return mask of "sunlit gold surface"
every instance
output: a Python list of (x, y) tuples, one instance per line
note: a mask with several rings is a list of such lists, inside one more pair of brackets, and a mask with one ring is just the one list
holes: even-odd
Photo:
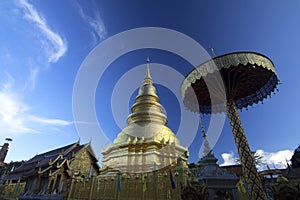
[(180, 145), (180, 143), (173, 132), (167, 126), (167, 118), (163, 111), (163, 107), (159, 102), (159, 98), (157, 95), (155, 86), (153, 84), (148, 65), (146, 75), (140, 88), (134, 103), (131, 108), (131, 113), (127, 119), (127, 126), (118, 135), (113, 144), (107, 147), (103, 152), (103, 173), (111, 171), (130, 172), (138, 173), (145, 172), (149, 172), (175, 164), (178, 157), (180, 157), (186, 167), (188, 154), (187, 149)]

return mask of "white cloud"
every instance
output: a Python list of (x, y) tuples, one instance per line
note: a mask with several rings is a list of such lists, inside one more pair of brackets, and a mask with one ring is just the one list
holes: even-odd
[(78, 12), (80, 16), (84, 21), (86, 23), (91, 27), (93, 31), (93, 35), (95, 42), (99, 42), (101, 40), (105, 39), (107, 35), (107, 32), (104, 24), (102, 19), (96, 6), (94, 8), (93, 12), (89, 13), (92, 16), (87, 15), (79, 4), (80, 3), (75, 3), (76, 7), (78, 8)]
[(24, 85), (23, 90), (26, 91), (24, 90), (29, 89), (31, 91), (35, 89), (36, 84), (37, 76), (39, 72), (39, 68), (37, 67), (31, 67), (29, 70), (29, 75)]
[[(287, 166), (287, 160), (288, 162), (291, 158), (293, 154), (293, 151), (291, 150), (282, 150), (274, 152), (266, 152), (263, 150), (257, 150), (256, 153), (257, 154), (262, 156), (263, 158), (263, 164), (257, 166), (259, 171), (260, 171), (267, 168), (267, 164), (270, 168), (275, 168), (279, 169), (286, 168)], [(220, 165), (222, 166), (238, 164), (235, 162), (238, 157), (231, 152), (229, 153), (224, 153), (221, 155), (223, 159), (224, 162)]]
[(238, 164), (235, 162), (236, 158), (233, 153), (234, 152), (229, 152), (231, 153), (222, 153), (221, 156), (224, 161), (221, 165), (220, 163), (220, 166), (233, 165)]
[[(293, 151), (289, 150), (283, 150), (275, 152), (266, 152), (263, 150), (257, 150), (257, 154), (262, 155), (265, 163), (269, 165), (270, 168), (278, 168), (278, 169), (282, 168), (286, 168), (287, 166), (287, 160), (288, 162), (291, 158), (293, 154)], [(262, 166), (259, 166), (261, 170), (266, 168), (266, 165)]]
[(72, 124), (72, 122), (59, 119), (54, 119), (36, 116), (30, 113), (32, 107), (28, 106), (27, 104), (23, 102), (21, 97), (15, 93), (11, 91), (13, 86), (14, 80), (10, 75), (8, 82), (3, 85), (0, 90), (0, 135), (5, 137), (12, 134), (31, 133), (36, 133), (48, 128), (49, 126), (53, 128), (58, 127), (66, 126)]
[(33, 116), (29, 116), (29, 118), (31, 121), (45, 124), (54, 125), (64, 126), (72, 124), (72, 122), (59, 119), (54, 119), (44, 118)]
[(26, 19), (34, 24), (42, 34), (44, 36), (40, 41), (47, 55), (49, 63), (50, 62), (56, 62), (66, 53), (67, 49), (67, 44), (64, 38), (54, 31), (47, 25), (47, 21), (42, 17), (34, 7), (25, 0), (21, 0), (19, 1), (19, 5), (24, 11), (24, 16)]
[(0, 91), (0, 129), (2, 134), (12, 134), (24, 132), (33, 132), (33, 130), (26, 126), (25, 123), (25, 114), (28, 110), (29, 107), (25, 104), (19, 101), (18, 100), (14, 95), (4, 91)]
[(2, 85), (1, 90), (1, 91), (5, 92), (9, 92), (7, 91), (11, 90), (12, 87), (15, 82), (15, 79), (6, 71), (5, 70), (5, 74), (8, 80)]

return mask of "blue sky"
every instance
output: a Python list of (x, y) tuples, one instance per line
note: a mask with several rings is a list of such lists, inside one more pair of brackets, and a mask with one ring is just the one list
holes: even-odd
[[(298, 114), (300, 109), (297, 103), (299, 99), (299, 69), (300, 24), (299, 1), (289, 1), (289, 3), (275, 3), (271, 0), (246, 2), (236, 1), (187, 1), (137, 1), (74, 1), (68, 0), (30, 1), (23, 0), (19, 1), (0, 1), (0, 61), (0, 144), (7, 137), (14, 138), (5, 162), (28, 159), (35, 155), (79, 140), (73, 117), (72, 106), (73, 87), (82, 62), (94, 48), (114, 35), (130, 29), (144, 27), (159, 27), (171, 29), (182, 33), (194, 39), (209, 52), (209, 46), (213, 46), (217, 55), (238, 51), (255, 51), (266, 55), (273, 61), (281, 83), (277, 93), (260, 104), (240, 113), (243, 124), (252, 149), (260, 151), (273, 166), (280, 167), (285, 165), (280, 161), (290, 158), (292, 152), (299, 144), (300, 138), (299, 134), (300, 126)], [(187, 61), (170, 52), (152, 49), (140, 49), (121, 56), (108, 67), (98, 85), (95, 100), (96, 114), (106, 135), (112, 141), (120, 130), (113, 118), (110, 108), (110, 100), (114, 86), (120, 77), (134, 67), (145, 63), (145, 57), (150, 56), (152, 62), (171, 66), (185, 76), (191, 68)], [(223, 131), (214, 149), (220, 163), (230, 164), (237, 153), (227, 119)], [(178, 101), (168, 88), (157, 85), (159, 95), (168, 115), (170, 126), (175, 133), (179, 122), (178, 111)], [(197, 134), (190, 148), (190, 162), (198, 161), (198, 154), (202, 141), (201, 135)], [(205, 115), (203, 119), (207, 128), (210, 116)], [(128, 91), (131, 95), (130, 105), (136, 93)], [(138, 77), (140, 81), (144, 77)]]

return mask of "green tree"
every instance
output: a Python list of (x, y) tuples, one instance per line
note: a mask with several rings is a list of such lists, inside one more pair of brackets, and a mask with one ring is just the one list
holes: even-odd
[(297, 168), (300, 167), (300, 146), (298, 146), (297, 150), (296, 148), (293, 155), (291, 159), (291, 165), (293, 168)]
[[(251, 153), (254, 158), (255, 162), (256, 167), (257, 166), (260, 166), (264, 164), (265, 164), (264, 158), (263, 155), (260, 154), (256, 151), (252, 151)], [(241, 163), (240, 160), (239, 156), (238, 158), (235, 159), (235, 162), (239, 164)]]

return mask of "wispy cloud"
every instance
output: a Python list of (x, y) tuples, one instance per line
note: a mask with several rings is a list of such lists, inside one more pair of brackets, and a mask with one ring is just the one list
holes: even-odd
[(37, 77), (39, 70), (36, 66), (35, 68), (30, 68), (30, 74), (28, 79), (28, 83), (31, 91), (32, 90), (36, 87), (35, 86)]
[(27, 78), (26, 79), (23, 89), (23, 91), (29, 90), (30, 91), (34, 90), (36, 85), (37, 77), (40, 70), (38, 67), (30, 67), (29, 70), (29, 74)]
[(2, 90), (1, 92), (0, 90), (0, 124), (1, 134), (13, 134), (25, 132), (35, 132), (31, 128), (27, 127), (25, 122), (26, 116), (26, 112), (28, 111), (29, 107), (25, 104), (17, 99), (17, 97), (10, 93), (6, 90)]
[(7, 80), (1, 87), (1, 91), (4, 92), (8, 92), (13, 86), (15, 82), (15, 80), (6, 70), (5, 73)]
[(33, 23), (44, 37), (40, 41), (43, 48), (48, 58), (48, 62), (52, 62), (53, 63), (58, 61), (67, 51), (67, 43), (65, 39), (49, 27), (46, 20), (42, 16), (34, 7), (25, 0), (20, 0), (18, 4), (23, 10), (24, 12), (24, 16), (28, 21)]
[(92, 34), (95, 41), (97, 43), (107, 37), (107, 32), (105, 26), (101, 17), (99, 13), (101, 12), (99, 10), (95, 5), (94, 10), (91, 11), (88, 15), (80, 5), (79, 3), (75, 3), (76, 8), (77, 7), (79, 15), (83, 19), (85, 23), (89, 25), (92, 30)]
[[(257, 155), (261, 155), (263, 164), (257, 166), (258, 170), (262, 170), (267, 168), (267, 164), (270, 168), (277, 168), (279, 169), (288, 167), (287, 166), (287, 160), (290, 160), (293, 154), (293, 151), (289, 150), (284, 150), (273, 152), (267, 152), (263, 150), (257, 150), (256, 153)], [(237, 164), (236, 161), (238, 157), (239, 156), (234, 155), (233, 151), (228, 153), (224, 153), (221, 155), (223, 159), (224, 162), (220, 165), (223, 166)]]
[(54, 119), (44, 118), (33, 116), (29, 116), (29, 119), (34, 122), (42, 123), (45, 124), (54, 125), (58, 126), (56, 125), (62, 126), (71, 125), (72, 123), (72, 122), (59, 119)]
[(8, 135), (14, 134), (29, 133), (36, 133), (41, 132), (43, 128), (46, 129), (50, 127), (55, 128), (65, 126), (72, 124), (72, 122), (59, 119), (54, 119), (36, 116), (31, 113), (32, 108), (23, 101), (21, 97), (14, 92), (12, 92), (12, 89), (14, 81), (12, 77), (8, 75), (8, 81), (4, 84), (2, 86), (0, 90), (0, 136), (3, 135), (4, 137)]

